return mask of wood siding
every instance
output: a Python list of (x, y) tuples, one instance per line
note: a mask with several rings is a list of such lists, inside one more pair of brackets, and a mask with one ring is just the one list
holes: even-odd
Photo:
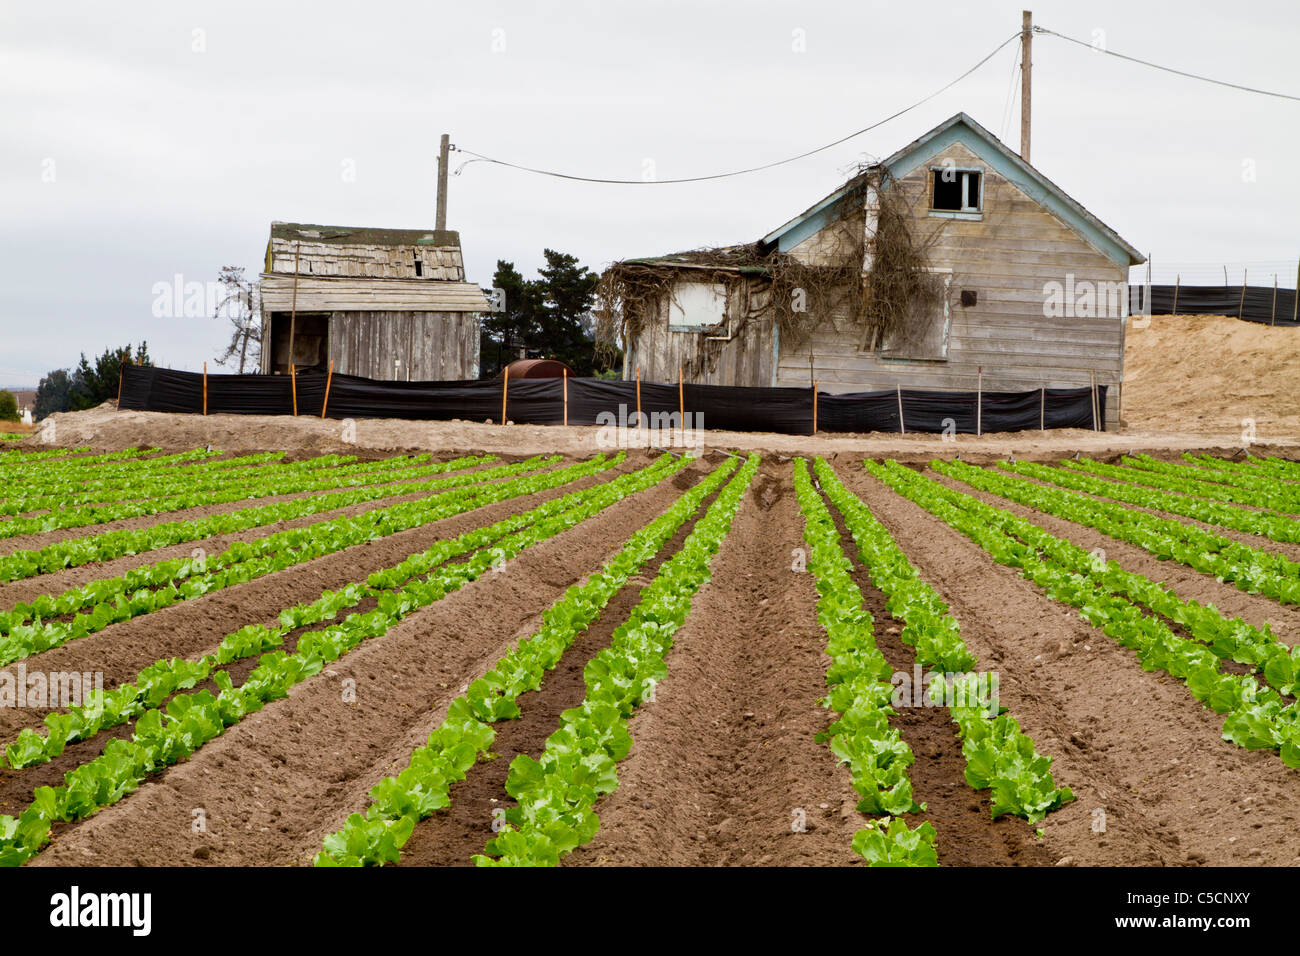
[[(339, 278), (314, 278), (302, 276), (296, 282), (296, 304), (298, 311), (390, 311), (487, 312), (489, 304), (480, 287), (472, 283), (407, 279), (376, 280)], [(260, 288), (263, 309), (271, 312), (290, 311), (295, 301), (295, 281), (293, 276), (262, 274)]]
[[(669, 300), (663, 297), (656, 305), (656, 318), (646, 323), (642, 333), (625, 352), (625, 378), (632, 378), (639, 367), (641, 379), (649, 382), (676, 383), (680, 368), (687, 383), (768, 387), (774, 384), (774, 333), (771, 319), (760, 314), (767, 293), (756, 288), (752, 280), (743, 279), (732, 282), (727, 297), (725, 325), (704, 331), (670, 328), (668, 316)], [(722, 341), (712, 337), (726, 337), (730, 331), (731, 341)], [(680, 282), (700, 281), (685, 275)]]
[(464, 313), (385, 311), (381, 312), (336, 312), (330, 315), (329, 355), (337, 372), (384, 380), (460, 380), (478, 378), (479, 340), (479, 320), (477, 315)]

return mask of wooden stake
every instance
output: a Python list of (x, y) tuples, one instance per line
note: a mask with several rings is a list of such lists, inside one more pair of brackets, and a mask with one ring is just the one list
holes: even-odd
[(504, 371), (502, 401), (502, 407), (500, 424), (504, 426), (506, 422), (509, 373), (509, 366), (507, 365)]
[(327, 378), (327, 383), (322, 406), (321, 418), (324, 419), (326, 416), (326, 412), (331, 383), (332, 383), (332, 376), (334, 360), (330, 360)]
[(1293, 323), (1300, 319), (1300, 265), (1298, 265), (1297, 272), (1297, 280), (1295, 297), (1293, 303)]
[(1040, 432), (1045, 432), (1045, 385), (1040, 386)]
[(639, 365), (635, 368), (635, 380), (637, 425), (638, 429), (642, 427), (641, 396)]
[(1277, 276), (1275, 273), (1273, 288), (1272, 311), (1271, 316), (1270, 325), (1275, 325), (1276, 315), (1277, 295), (1278, 287)]
[(679, 424), (681, 437), (684, 445), (685, 439), (684, 391), (684, 378), (683, 367), (679, 365)]
[(903, 408), (901, 397), (901, 384), (896, 383), (896, 392), (900, 425), (900, 434), (906, 434), (904, 421)]
[(567, 377), (567, 366), (562, 370), (563, 384), (563, 423), (566, 427), (568, 423), (568, 400)]
[(207, 378), (207, 364), (205, 360), (203, 367), (203, 415), (207, 416), (207, 397), (208, 393)]
[(977, 437), (982, 435), (982, 367), (978, 367), (977, 392)]
[[(119, 386), (117, 396), (117, 400), (120, 407), (124, 369), (124, 363), (119, 362)], [(1297, 295), (1300, 295), (1299, 291)]]
[(291, 309), (291, 320), (288, 361), (291, 367), (294, 363), (294, 352), (296, 329), (296, 300), (298, 285), (300, 242), (295, 247), (294, 274)]
[(816, 435), (818, 431), (818, 383), (815, 379), (813, 385), (813, 402), (812, 406), (813, 416), (813, 434)]
[(1181, 279), (1180, 273), (1176, 278), (1175, 293), (1174, 291), (1173, 305), (1171, 313), (1173, 315), (1177, 315), (1177, 305)]
[(295, 418), (298, 414), (296, 392), (296, 366), (291, 361), (290, 365), (292, 398), (293, 404), (293, 415)]
[(1244, 311), (1244, 301), (1247, 285), (1247, 270), (1243, 268), (1243, 282), (1239, 305), (1238, 319), (1241, 319)]
[(1098, 430), (1097, 424), (1098, 414), (1098, 408), (1095, 378), (1095, 372), (1090, 370), (1091, 411), (1094, 431)]

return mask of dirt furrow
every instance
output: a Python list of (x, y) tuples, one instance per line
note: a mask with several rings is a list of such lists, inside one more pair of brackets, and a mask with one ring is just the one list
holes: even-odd
[(1295, 821), (1300, 808), (1300, 777), (1269, 752), (1247, 751), (1221, 740), (1222, 719), (1196, 701), (1179, 681), (1142, 670), (1134, 655), (1009, 568), (997, 564), (974, 543), (866, 474), (855, 457), (837, 462), (837, 471), (888, 528), (926, 581), (939, 591), (961, 623), (963, 638), (984, 667), (1000, 674), (1000, 698), (1043, 752), (1054, 756), (1057, 783), (1072, 786), (1079, 799), (1052, 814), (1044, 823), (1046, 847), (1058, 862), (1094, 865), (1263, 864), (1290, 865), (1300, 861)]
[(853, 836), (863, 823), (848, 772), (814, 736), (829, 724), (832, 714), (817, 703), (826, 693), (825, 633), (816, 620), (816, 596), (810, 575), (792, 570), (794, 549), (803, 547), (802, 522), (794, 497), (789, 465), (766, 461), (713, 562), (711, 579), (694, 598), (690, 616), (676, 635), (667, 659), (668, 676), (656, 689), (655, 700), (640, 707), (630, 720), (633, 748), (619, 767), (619, 788), (596, 805), (601, 827), (594, 841), (565, 859), (571, 865), (853, 865), (861, 862), (851, 849)]
[[(499, 573), (488, 574), (402, 621), (383, 636), (366, 642), (322, 673), (204, 746), (189, 760), (148, 781), (134, 794), (61, 834), (34, 863), (273, 865), (310, 863), (325, 834), (338, 828), (349, 813), (365, 808), (372, 784), (403, 767), (410, 754), (444, 718), (449, 704), (510, 645), (536, 628), (542, 610), (619, 548), (629, 535), (663, 510), (696, 475), (687, 474), (630, 497), (582, 524), (526, 550)], [(195, 810), (202, 810), (203, 831), (195, 831)], [(355, 687), (355, 703), (343, 699)]]

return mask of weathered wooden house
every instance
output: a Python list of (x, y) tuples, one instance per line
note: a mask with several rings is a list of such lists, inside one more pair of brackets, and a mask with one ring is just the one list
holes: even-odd
[(325, 369), (332, 360), (336, 372), (386, 380), (453, 380), (479, 377), (480, 315), (490, 308), (480, 287), (465, 280), (459, 235), (456, 231), (326, 226), (273, 222), (260, 281), (263, 330), (262, 372), (287, 374), (291, 360), (299, 369), (310, 367)]
[(1146, 261), (1138, 251), (976, 122), (961, 112), (878, 164), (867, 165), (843, 187), (752, 244), (615, 263), (603, 276), (601, 307), (625, 345), (626, 372), (650, 381), (676, 382), (681, 368), (688, 382), (729, 385), (818, 387), (831, 394), (901, 388), (1003, 391), (1107, 385), (1106, 427), (1118, 426), (1130, 266)]

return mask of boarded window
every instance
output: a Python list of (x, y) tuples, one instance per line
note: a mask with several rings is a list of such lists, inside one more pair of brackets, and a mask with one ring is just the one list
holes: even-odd
[(882, 358), (941, 361), (947, 361), (949, 328), (949, 287), (951, 273), (933, 273), (928, 278), (932, 288), (932, 294), (916, 301), (913, 306), (907, 326), (883, 337), (880, 354)]
[(726, 285), (718, 283), (686, 282), (678, 284), (673, 288), (669, 304), (669, 327), (697, 327), (718, 325), (726, 320)]

